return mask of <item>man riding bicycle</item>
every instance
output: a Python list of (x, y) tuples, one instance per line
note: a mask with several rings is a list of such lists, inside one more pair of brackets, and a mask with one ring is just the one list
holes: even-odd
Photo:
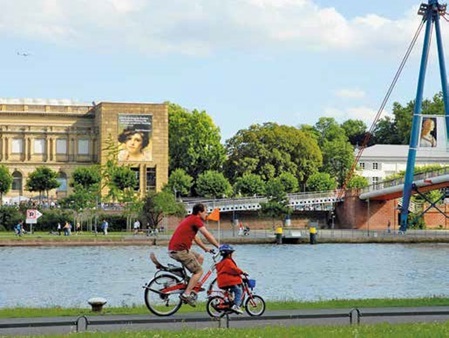
[(206, 252), (213, 251), (207, 247), (198, 235), (198, 231), (213, 245), (218, 248), (219, 244), (212, 234), (205, 227), (204, 222), (207, 218), (207, 212), (206, 207), (200, 203), (193, 206), (192, 214), (186, 217), (176, 228), (169, 242), (168, 248), (170, 257), (175, 260), (181, 263), (186, 269), (192, 273), (187, 287), (183, 294), (180, 295), (180, 298), (191, 306), (196, 306), (196, 299), (195, 294), (192, 294), (194, 288), (200, 279), (203, 273), (202, 264), (204, 260), (204, 256), (196, 252), (191, 250), (192, 243), (194, 242)]

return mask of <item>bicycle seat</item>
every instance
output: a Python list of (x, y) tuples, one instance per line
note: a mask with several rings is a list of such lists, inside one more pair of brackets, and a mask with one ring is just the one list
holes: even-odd
[(185, 274), (184, 269), (182, 266), (177, 266), (170, 263), (167, 264), (167, 266), (164, 265), (158, 261), (154, 253), (152, 252), (151, 251), (150, 256), (151, 261), (155, 264), (156, 268), (165, 271), (172, 273), (180, 277), (185, 278)]

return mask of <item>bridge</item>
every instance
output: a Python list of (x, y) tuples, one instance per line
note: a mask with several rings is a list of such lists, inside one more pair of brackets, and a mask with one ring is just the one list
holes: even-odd
[[(256, 196), (252, 197), (235, 198), (223, 199), (211, 199), (207, 200), (203, 199), (184, 200), (187, 212), (191, 215), (193, 206), (197, 203), (202, 203), (206, 205), (209, 213), (216, 208), (223, 212), (250, 211), (257, 211), (261, 209), (261, 204), (268, 202), (268, 198), (263, 196)], [(288, 204), (293, 210), (304, 211), (320, 211), (333, 210), (335, 203), (343, 201), (343, 197), (339, 196), (338, 191), (326, 191), (322, 192), (306, 192), (302, 193), (288, 194)]]
[[(389, 180), (377, 183), (363, 189), (359, 195), (360, 199), (365, 200), (383, 200), (383, 201), (400, 198), (403, 194), (404, 184), (405, 177), (399, 179)], [(437, 170), (414, 175), (413, 182), (414, 186), (420, 193), (424, 193), (433, 190), (449, 187), (449, 167), (445, 167)]]

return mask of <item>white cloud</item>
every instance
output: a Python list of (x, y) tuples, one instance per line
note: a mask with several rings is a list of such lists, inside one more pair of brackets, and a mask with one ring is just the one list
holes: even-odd
[(217, 53), (223, 50), (234, 49), (253, 51), (279, 48), (324, 50), (331, 51), (345, 50), (362, 51), (369, 53), (388, 51), (400, 41), (410, 36), (417, 22), (416, 14), (411, 12), (398, 21), (393, 21), (373, 14), (348, 20), (333, 8), (320, 8), (311, 0), (175, 0), (171, 1), (161, 0), (146, 1), (142, 0), (18, 0), (12, 1), (0, 0), (2, 10), (0, 14), (0, 36), (13, 36), (79, 46), (96, 46), (100, 49), (106, 47), (115, 49), (132, 48), (152, 53), (177, 53), (198, 54)]
[[(378, 111), (372, 108), (363, 106), (356, 107), (351, 107), (343, 109), (328, 107), (324, 109), (324, 117), (333, 117), (337, 122), (341, 123), (347, 120), (352, 119), (359, 120), (363, 121), (366, 125), (368, 129), (377, 121), (375, 121)], [(380, 114), (379, 118), (382, 118), (390, 114), (385, 110)]]
[(344, 89), (336, 90), (334, 93), (335, 96), (342, 98), (355, 99), (359, 99), (365, 97), (366, 93), (362, 90), (358, 89), (349, 89), (348, 88)]

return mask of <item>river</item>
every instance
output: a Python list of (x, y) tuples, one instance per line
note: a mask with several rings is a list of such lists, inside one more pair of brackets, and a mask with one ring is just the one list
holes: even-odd
[[(329, 244), (307, 245), (236, 245), (235, 261), (257, 281), (256, 292), (268, 300), (315, 300), (381, 298), (407, 298), (433, 296), (449, 296), (449, 244)], [(165, 247), (123, 246), (112, 247), (106, 246), (90, 247), (0, 247), (1, 267), (0, 308), (19, 307), (88, 307), (87, 300), (95, 296), (107, 298), (109, 306), (122, 306), (143, 305), (143, 286), (154, 274), (155, 268), (148, 258), (150, 250), (154, 251), (163, 263), (169, 262)], [(204, 266), (209, 266), (212, 260), (208, 257)]]

